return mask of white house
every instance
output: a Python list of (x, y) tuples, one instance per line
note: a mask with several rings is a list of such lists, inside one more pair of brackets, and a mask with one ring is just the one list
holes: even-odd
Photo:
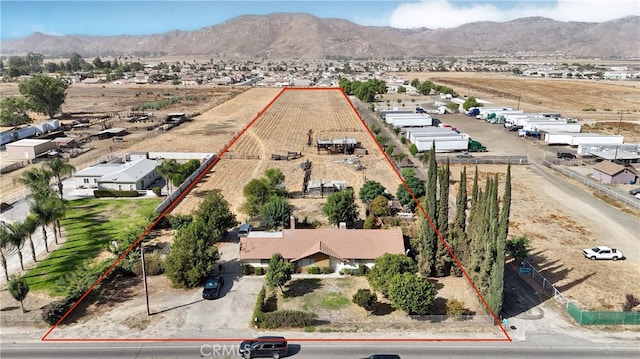
[(155, 169), (158, 164), (157, 161), (142, 157), (135, 157), (129, 160), (95, 165), (76, 172), (74, 177), (76, 188), (91, 188), (121, 190), (142, 190), (146, 189), (160, 177)]

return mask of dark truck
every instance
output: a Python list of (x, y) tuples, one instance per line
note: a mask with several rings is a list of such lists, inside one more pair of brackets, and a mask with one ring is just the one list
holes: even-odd
[(472, 139), (470, 139), (469, 142), (468, 152), (486, 152), (487, 150), (485, 146), (484, 146), (479, 142)]

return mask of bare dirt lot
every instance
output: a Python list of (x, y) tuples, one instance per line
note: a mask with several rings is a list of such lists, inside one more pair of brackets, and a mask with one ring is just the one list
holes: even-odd
[[(228, 156), (222, 158), (212, 171), (177, 208), (175, 212), (188, 213), (198, 204), (204, 190), (221, 190), (240, 220), (245, 216), (237, 211), (242, 201), (242, 187), (251, 179), (262, 174), (266, 168), (278, 167), (285, 173), (287, 189), (294, 192), (301, 190), (302, 174), (299, 164), (308, 159), (313, 163), (312, 179), (341, 180), (358, 190), (366, 178), (378, 181), (394, 193), (399, 181), (373, 141), (361, 127), (360, 119), (351, 110), (339, 91), (285, 91), (272, 106), (268, 108), (242, 137), (229, 148)], [(582, 204), (550, 185), (544, 177), (525, 166), (513, 166), (513, 193), (510, 235), (527, 234), (532, 240), (532, 255), (542, 270), (564, 294), (591, 309), (620, 309), (625, 293), (635, 290), (631, 284), (640, 282), (639, 264), (630, 262), (593, 262), (584, 260), (578, 250), (620, 233), (597, 220), (599, 214), (592, 207), (576, 210), (574, 204)], [(80, 168), (95, 157), (91, 153), (107, 153), (112, 145), (114, 151), (166, 151), (217, 152), (225, 148), (283, 89), (188, 88), (188, 92), (201, 94), (199, 100), (174, 105), (162, 110), (168, 112), (202, 113), (192, 121), (152, 137), (130, 135), (131, 140), (115, 145), (111, 140), (94, 142), (96, 149), (74, 159), (73, 164)], [(595, 119), (617, 121), (620, 115), (614, 113), (619, 109), (628, 109), (632, 112), (623, 116), (636, 117), (640, 109), (637, 84), (629, 83), (579, 82), (581, 86), (595, 86), (579, 90), (609, 99), (603, 103), (576, 102), (576, 88), (556, 80), (540, 80), (545, 86), (533, 86), (528, 82), (517, 83), (518, 79), (508, 79), (512, 86), (522, 92), (521, 108), (533, 111), (558, 111), (567, 116), (584, 117), (587, 113)], [(178, 91), (173, 87), (140, 87), (124, 89), (114, 85), (103, 87), (74, 87), (70, 88), (64, 111), (101, 113), (128, 109), (137, 101), (141, 103), (152, 101), (158, 91)], [(315, 147), (306, 147), (306, 134), (309, 129), (314, 129), (314, 138), (333, 138), (355, 137), (370, 152), (360, 158), (366, 170), (358, 171), (351, 165), (340, 161), (351, 156), (318, 154)], [(466, 77), (475, 83), (472, 95), (515, 107), (518, 98), (499, 96), (506, 90), (500, 86), (483, 94), (479, 92), (482, 87), (493, 83), (488, 75), (457, 74), (447, 83), (444, 74), (410, 74), (407, 78), (431, 79), (453, 87), (464, 94)], [(292, 198), (297, 218), (320, 218), (321, 198)], [(282, 154), (288, 151), (302, 152), (303, 158), (291, 161), (271, 161), (271, 153)], [(506, 166), (482, 165), (478, 170), (486, 175), (496, 173), (503, 178)], [(2, 176), (2, 196), (15, 189), (10, 179), (21, 171)], [(3, 291), (3, 312), (19, 312), (12, 299)], [(637, 127), (622, 128), (631, 136), (638, 136)], [(452, 171), (454, 179), (462, 168), (454, 165)], [(6, 89), (7, 84), (1, 84), (3, 97), (9, 93)], [(582, 112), (586, 107), (596, 107), (596, 112)], [(260, 159), (240, 159), (239, 156), (256, 156)], [(603, 111), (606, 102), (613, 111)], [(38, 306), (39, 302), (34, 300), (28, 307)], [(39, 298), (34, 292), (29, 298)], [(474, 299), (462, 299), (467, 304)], [(610, 125), (602, 130), (612, 131)], [(455, 184), (450, 193), (456, 193)]]

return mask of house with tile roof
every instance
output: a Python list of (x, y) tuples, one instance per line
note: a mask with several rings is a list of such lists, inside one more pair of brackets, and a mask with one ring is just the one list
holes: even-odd
[(361, 264), (372, 268), (376, 259), (386, 253), (395, 254), (405, 254), (405, 247), (402, 232), (399, 228), (385, 230), (373, 229), (339, 229), (335, 228), (315, 229), (300, 229), (292, 228), (277, 232), (260, 232), (252, 231), (249, 236), (240, 238), (240, 260), (255, 267), (267, 267), (271, 256), (275, 253), (280, 253), (285, 259), (295, 263), (297, 268), (304, 269), (311, 267), (328, 267), (337, 272), (345, 268), (355, 269)]

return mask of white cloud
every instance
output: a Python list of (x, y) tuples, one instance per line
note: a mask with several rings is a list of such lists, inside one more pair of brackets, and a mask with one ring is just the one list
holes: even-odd
[(504, 22), (524, 17), (539, 16), (561, 21), (600, 22), (619, 18), (631, 15), (640, 15), (640, 2), (636, 0), (559, 0), (554, 3), (546, 2), (528, 1), (509, 8), (498, 7), (488, 2), (474, 1), (452, 3), (448, 0), (423, 0), (418, 2), (400, 4), (394, 11), (389, 19), (389, 25), (398, 28), (413, 28), (424, 27), (433, 29), (440, 28), (450, 28), (471, 22), (484, 21)]

